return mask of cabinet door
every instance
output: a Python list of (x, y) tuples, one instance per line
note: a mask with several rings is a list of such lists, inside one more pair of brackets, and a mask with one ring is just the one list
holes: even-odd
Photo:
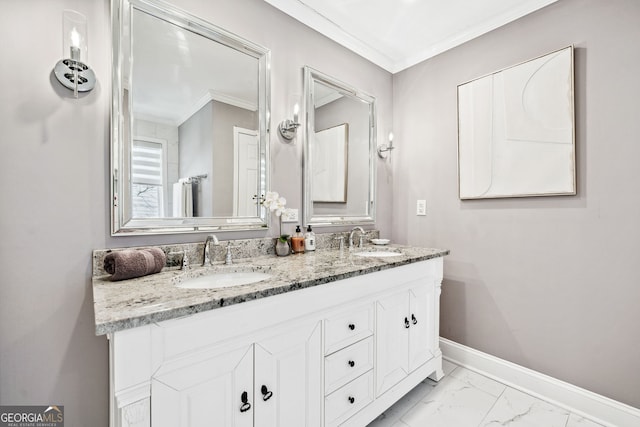
[(255, 427), (321, 427), (322, 384), (321, 380), (322, 368), (321, 333), (321, 322), (315, 320), (293, 326), (287, 326), (271, 338), (261, 340), (255, 344)]
[(434, 287), (426, 284), (409, 289), (409, 303), (410, 317), (409, 340), (409, 372), (414, 370), (435, 356), (435, 350), (434, 345), (435, 341), (434, 296)]
[(181, 366), (168, 372), (163, 372), (152, 378), (152, 426), (157, 427), (209, 427), (215, 425), (239, 427), (251, 427), (253, 423), (254, 406), (253, 395), (253, 346), (249, 345), (224, 354), (218, 355), (201, 360), (195, 355), (181, 362)]
[(408, 316), (409, 308), (409, 294), (407, 290), (378, 299), (376, 303), (376, 396), (380, 395), (407, 376), (409, 372), (408, 365), (408, 354), (409, 348), (408, 341), (409, 331), (411, 323)]

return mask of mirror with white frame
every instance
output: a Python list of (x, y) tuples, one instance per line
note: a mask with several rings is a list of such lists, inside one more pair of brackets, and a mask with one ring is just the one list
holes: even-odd
[(171, 5), (157, 0), (113, 0), (112, 5), (113, 51), (112, 153), (112, 235), (179, 233), (215, 230), (247, 230), (267, 227), (266, 211), (258, 202), (268, 189), (269, 164), (268, 145), (269, 51)]
[(376, 131), (375, 98), (349, 85), (309, 67), (304, 67), (304, 78), (306, 119), (304, 157), (304, 223), (317, 226), (351, 224), (369, 224), (375, 222), (375, 163)]

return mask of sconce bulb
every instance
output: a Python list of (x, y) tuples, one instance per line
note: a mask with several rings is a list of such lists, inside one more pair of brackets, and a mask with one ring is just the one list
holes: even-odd
[(390, 132), (388, 138), (390, 143), (392, 143), (394, 138), (394, 136), (393, 132)]
[(298, 123), (299, 113), (299, 106), (297, 102), (294, 106), (293, 113), (293, 119), (294, 123)]
[(79, 47), (80, 45), (80, 36), (78, 32), (75, 27), (71, 30), (70, 36), (71, 42), (71, 46), (74, 47)]

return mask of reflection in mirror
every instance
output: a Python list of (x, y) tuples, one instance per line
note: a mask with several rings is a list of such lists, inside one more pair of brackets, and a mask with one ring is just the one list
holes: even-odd
[(313, 160), (312, 181), (312, 199), (313, 203), (332, 202), (347, 203), (347, 170), (348, 146), (349, 126), (347, 122), (333, 127), (315, 132), (312, 156)]
[(305, 67), (305, 103), (307, 114), (304, 160), (305, 174), (304, 208), (305, 223), (319, 226), (323, 225), (360, 224), (373, 223), (375, 219), (375, 173), (374, 164), (375, 142), (375, 99), (348, 85), (308, 67)]
[(114, 70), (112, 125), (113, 234), (165, 233), (199, 231), (218, 229), (249, 229), (266, 227), (266, 212), (258, 203), (259, 196), (266, 193), (268, 173), (268, 51), (165, 3), (152, 0), (118, 0), (113, 2)]

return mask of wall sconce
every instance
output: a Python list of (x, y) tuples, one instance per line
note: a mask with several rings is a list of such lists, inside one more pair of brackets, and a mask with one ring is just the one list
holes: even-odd
[(94, 88), (96, 81), (94, 72), (86, 64), (88, 55), (87, 32), (87, 22), (85, 16), (73, 10), (64, 10), (63, 15), (63, 58), (55, 66), (54, 73), (59, 82), (67, 88), (74, 91), (74, 97), (78, 98), (78, 92), (88, 92)]
[(386, 152), (393, 150), (395, 148), (393, 145), (393, 140), (394, 136), (392, 132), (390, 132), (389, 135), (389, 140), (388, 144), (384, 145), (379, 145), (377, 148), (377, 152), (379, 157), (383, 159), (387, 157)]
[(283, 121), (279, 124), (278, 129), (282, 137), (287, 140), (292, 140), (295, 135), (300, 124), (298, 121), (299, 117), (299, 106), (297, 103), (294, 105), (293, 116), (293, 120), (287, 119)]

